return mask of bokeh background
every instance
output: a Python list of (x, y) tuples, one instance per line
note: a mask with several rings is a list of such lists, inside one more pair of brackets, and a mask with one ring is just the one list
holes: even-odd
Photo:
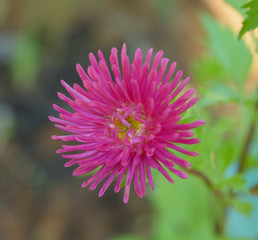
[[(248, 117), (242, 122), (238, 122), (225, 134), (232, 136), (232, 140), (225, 138), (207, 137), (208, 131), (197, 133), (206, 135), (203, 145), (198, 148), (199, 153), (204, 147), (209, 154), (189, 161), (201, 162), (207, 160), (214, 172), (207, 174), (216, 179), (217, 174), (212, 158), (216, 162), (216, 152), (210, 150), (217, 140), (229, 142), (226, 158), (237, 159), (230, 155), (233, 151), (236, 138), (244, 141), (253, 111), (250, 105), (247, 112), (240, 112), (237, 103), (213, 106), (234, 99), (234, 84), (229, 83), (227, 89), (210, 84), (222, 79), (234, 78), (243, 83), (242, 89), (253, 102), (251, 92), (257, 84), (257, 59), (252, 39), (248, 34), (240, 42), (237, 37), (245, 11), (239, 8), (247, 1), (192, 0), (55, 0), (0, 0), (0, 240), (59, 240), (81, 239), (94, 240), (117, 239), (151, 239), (155, 240), (184, 239), (258, 239), (258, 216), (257, 195), (247, 196), (256, 208), (250, 209), (248, 204), (236, 204), (241, 214), (229, 208), (223, 210), (220, 199), (200, 176), (192, 174), (187, 182), (177, 179), (176, 184), (172, 185), (163, 181), (162, 177), (156, 176), (156, 190), (152, 193), (149, 188), (146, 198), (140, 199), (131, 191), (129, 204), (124, 205), (122, 201), (123, 193), (115, 194), (111, 187), (100, 200), (96, 192), (81, 188), (82, 179), (71, 176), (72, 169), (64, 168), (64, 159), (55, 153), (62, 143), (50, 139), (51, 135), (60, 133), (48, 120), (49, 115), (57, 116), (52, 107), (52, 103), (62, 104), (56, 95), (57, 91), (65, 92), (60, 83), (60, 78), (69, 83), (81, 83), (74, 66), (79, 63), (86, 69), (89, 63), (87, 54), (101, 49), (107, 59), (113, 46), (121, 50), (122, 44), (126, 41), (129, 56), (133, 57), (134, 52), (139, 46), (145, 54), (149, 48), (154, 47), (154, 52), (163, 49), (167, 58), (178, 63), (178, 69), (183, 69), (185, 78), (189, 74), (192, 78), (191, 84), (204, 99), (199, 106), (201, 112), (200, 117), (218, 119), (226, 114), (240, 120), (242, 113)], [(247, 174), (251, 184), (249, 190), (257, 185), (257, 174), (258, 138), (256, 133), (252, 143), (251, 168), (252, 172)], [(229, 120), (213, 130), (214, 134), (226, 133), (230, 124)], [(240, 190), (247, 186), (238, 176), (234, 183)], [(215, 182), (222, 188), (231, 182), (219, 182)], [(234, 163), (230, 161), (225, 172), (229, 172)], [(251, 211), (251, 218), (243, 214)], [(221, 152), (219, 146), (216, 151)]]

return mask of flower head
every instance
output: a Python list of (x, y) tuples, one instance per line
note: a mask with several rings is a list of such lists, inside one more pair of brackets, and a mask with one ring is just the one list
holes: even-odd
[(111, 50), (110, 62), (114, 79), (112, 77), (107, 64), (101, 51), (98, 51), (99, 63), (91, 52), (89, 55), (90, 63), (86, 73), (78, 63), (77, 70), (85, 87), (83, 88), (76, 84), (71, 87), (63, 81), (60, 81), (72, 98), (69, 98), (61, 93), (57, 95), (72, 108), (73, 112), (69, 112), (54, 104), (54, 109), (60, 113), (60, 118), (49, 117), (51, 121), (58, 123), (54, 126), (72, 134), (64, 136), (52, 136), (52, 138), (64, 141), (75, 141), (76, 145), (62, 145), (62, 149), (57, 150), (57, 153), (67, 153), (61, 156), (70, 160), (65, 164), (66, 168), (78, 163), (78, 168), (72, 172), (74, 176), (82, 175), (94, 171), (92, 176), (83, 183), (82, 187), (90, 186), (91, 190), (95, 189), (100, 182), (105, 181), (99, 192), (99, 198), (103, 195), (112, 182), (116, 179), (115, 192), (119, 192), (123, 181), (125, 181), (124, 198), (124, 203), (128, 202), (131, 183), (133, 184), (137, 194), (141, 197), (146, 193), (146, 178), (153, 189), (154, 188), (151, 169), (157, 169), (169, 182), (173, 181), (167, 170), (182, 178), (188, 178), (184, 172), (175, 168), (177, 164), (182, 167), (189, 167), (190, 163), (167, 150), (167, 148), (192, 156), (198, 156), (196, 152), (185, 150), (176, 144), (197, 144), (200, 140), (193, 137), (192, 129), (204, 124), (203, 119), (190, 123), (180, 124), (181, 114), (191, 107), (197, 102), (198, 98), (192, 97), (194, 90), (190, 89), (178, 96), (189, 80), (189, 77), (182, 81), (183, 70), (178, 71), (170, 84), (170, 80), (176, 68), (175, 61), (171, 65), (166, 75), (165, 71), (169, 60), (163, 57), (163, 51), (159, 51), (155, 56), (153, 63), (151, 65), (152, 48), (148, 52), (145, 62), (143, 62), (141, 49), (136, 50), (134, 60), (130, 66), (129, 58), (126, 53), (126, 47), (124, 43), (121, 54), (121, 63), (122, 69), (120, 70), (116, 47)]

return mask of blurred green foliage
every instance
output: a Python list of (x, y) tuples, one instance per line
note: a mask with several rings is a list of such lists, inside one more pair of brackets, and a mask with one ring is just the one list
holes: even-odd
[(40, 59), (41, 55), (40, 54), (41, 50), (39, 41), (36, 34), (25, 34), (18, 37), (18, 42), (16, 46), (15, 54), (13, 56), (11, 64), (14, 83), (19, 88), (23, 91), (27, 91), (33, 89), (34, 89), (35, 85), (37, 81), (39, 68), (41, 63)]
[[(250, 53), (245, 45), (243, 41), (238, 41), (232, 31), (224, 27), (219, 24), (207, 14), (202, 14), (202, 20), (204, 27), (204, 29), (207, 34), (207, 48), (214, 61), (216, 62), (215, 66), (217, 69), (219, 65), (219, 71), (224, 71), (222, 72), (226, 74), (221, 74), (221, 80), (227, 80), (224, 78), (228, 78), (238, 86), (242, 87), (245, 81), (251, 64), (252, 58)], [(202, 69), (206, 67), (202, 65)]]
[(159, 179), (156, 181), (157, 189), (152, 193), (150, 198), (154, 206), (155, 211), (154, 214), (154, 218), (152, 234), (152, 239), (162, 239), (166, 240), (173, 239), (214, 239), (213, 229), (213, 220), (216, 214), (221, 214), (214, 211), (209, 211), (216, 202), (216, 199), (212, 195), (207, 188), (204, 187), (202, 181), (194, 177), (190, 177), (189, 181), (180, 180), (178, 179), (174, 185), (168, 183)]
[(170, 17), (178, 11), (178, 6), (174, 1), (168, 0), (151, 0), (152, 4), (154, 5), (162, 19), (166, 22), (167, 22)]
[(1, 103), (0, 106), (0, 153), (4, 148), (5, 146), (8, 141), (12, 136), (14, 131), (15, 125), (15, 120), (13, 111), (9, 105)]

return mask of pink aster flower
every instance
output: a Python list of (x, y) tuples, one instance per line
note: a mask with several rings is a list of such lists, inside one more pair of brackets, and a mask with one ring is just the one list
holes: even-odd
[(89, 55), (90, 63), (86, 73), (78, 63), (77, 70), (83, 83), (84, 89), (75, 83), (72, 87), (63, 81), (60, 81), (72, 98), (69, 98), (61, 93), (57, 95), (71, 107), (72, 113), (54, 104), (54, 109), (60, 113), (60, 118), (49, 117), (51, 121), (58, 123), (54, 126), (72, 134), (64, 136), (52, 136), (52, 139), (67, 141), (74, 141), (76, 145), (62, 145), (62, 149), (57, 150), (57, 153), (65, 153), (62, 157), (71, 160), (64, 164), (67, 168), (77, 163), (78, 167), (73, 172), (74, 176), (83, 175), (93, 171), (93, 175), (83, 183), (82, 188), (90, 185), (89, 190), (95, 189), (100, 182), (105, 181), (99, 192), (100, 198), (115, 179), (115, 192), (119, 192), (123, 181), (125, 182), (124, 193), (124, 203), (128, 202), (131, 183), (133, 184), (136, 192), (142, 198), (146, 191), (146, 178), (154, 190), (154, 186), (151, 169), (157, 169), (172, 184), (173, 180), (167, 170), (183, 179), (187, 178), (187, 174), (176, 168), (177, 165), (184, 167), (190, 167), (190, 163), (166, 149), (170, 148), (173, 152), (177, 151), (190, 156), (198, 156), (196, 152), (186, 150), (176, 144), (194, 144), (199, 143), (199, 139), (193, 137), (192, 129), (204, 125), (204, 120), (200, 120), (190, 123), (180, 124), (181, 114), (191, 107), (197, 102), (198, 98), (192, 97), (194, 93), (193, 89), (188, 90), (178, 96), (189, 80), (189, 77), (182, 81), (183, 70), (178, 71), (173, 79), (171, 79), (176, 67), (175, 61), (171, 65), (166, 75), (165, 71), (169, 60), (163, 57), (163, 51), (159, 51), (154, 58), (153, 64), (151, 64), (152, 48), (148, 52), (145, 62), (143, 62), (141, 49), (136, 50), (134, 59), (131, 66), (126, 51), (126, 46), (124, 43), (121, 54), (121, 63), (122, 69), (120, 70), (116, 47), (111, 50), (110, 62), (114, 79), (111, 74), (102, 52), (98, 51), (99, 63), (91, 52)]

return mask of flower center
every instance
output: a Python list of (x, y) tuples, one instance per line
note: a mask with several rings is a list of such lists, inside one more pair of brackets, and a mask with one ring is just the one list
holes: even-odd
[(109, 125), (112, 130), (117, 132), (117, 137), (121, 139), (123, 143), (134, 143), (141, 142), (142, 140), (141, 136), (145, 133), (145, 120), (137, 116), (135, 112), (128, 112), (124, 112), (118, 109), (118, 110), (114, 115), (112, 121), (113, 122)]

